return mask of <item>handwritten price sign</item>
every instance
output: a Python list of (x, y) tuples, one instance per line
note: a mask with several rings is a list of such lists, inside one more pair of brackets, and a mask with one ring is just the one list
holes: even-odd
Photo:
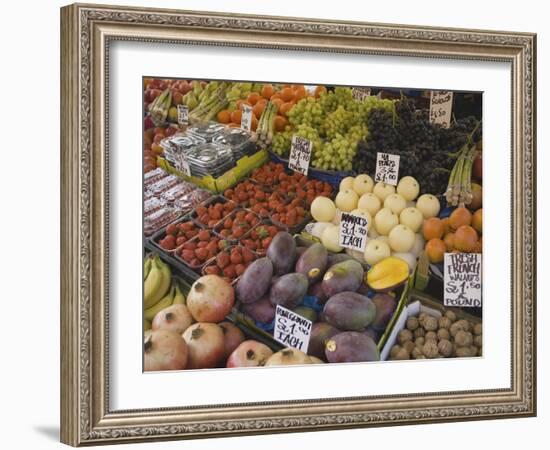
[(357, 215), (343, 212), (341, 218), (339, 233), (339, 246), (362, 252), (366, 251), (365, 250), (367, 238), (368, 224), (367, 218)]
[(251, 131), (252, 121), (252, 116), (253, 110), (251, 106), (249, 105), (243, 105), (243, 107), (241, 119), (241, 128), (247, 131)]
[(288, 347), (295, 348), (304, 352), (307, 352), (313, 322), (277, 304), (276, 311), (274, 334), (275, 340)]
[(481, 254), (473, 253), (445, 253), (444, 258), (444, 305), (448, 306), (463, 307), (482, 307), (481, 288)]
[(189, 111), (187, 105), (177, 105), (177, 116), (178, 124), (181, 125), (188, 125), (188, 117)]
[(377, 153), (377, 158), (375, 178), (375, 182), (382, 182), (396, 186), (398, 182), (400, 156), (386, 153)]
[(352, 97), (356, 100), (360, 101), (364, 101), (365, 99), (371, 95), (371, 90), (370, 88), (362, 87), (355, 87), (353, 88), (352, 89)]
[(296, 135), (293, 135), (291, 143), (291, 147), (288, 166), (291, 170), (307, 175), (312, 152), (313, 142), (307, 139)]
[(443, 127), (447, 128), (450, 126), (452, 114), (453, 92), (449, 91), (431, 91), (430, 100), (430, 112), (429, 114), (431, 123), (441, 124)]

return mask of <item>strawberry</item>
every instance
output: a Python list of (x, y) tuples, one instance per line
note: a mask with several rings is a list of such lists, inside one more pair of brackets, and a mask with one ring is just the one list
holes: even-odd
[(229, 255), (225, 252), (220, 252), (216, 257), (216, 263), (219, 268), (223, 269), (229, 265), (231, 261)]
[(242, 263), (243, 259), (241, 254), (238, 248), (234, 248), (231, 250), (230, 259), (232, 264), (238, 264)]

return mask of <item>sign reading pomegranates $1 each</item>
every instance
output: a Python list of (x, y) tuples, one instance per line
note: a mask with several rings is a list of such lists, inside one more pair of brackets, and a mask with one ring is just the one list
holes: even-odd
[(305, 353), (307, 352), (312, 326), (312, 322), (296, 313), (277, 304), (276, 311), (274, 335), (275, 340), (287, 347), (291, 347), (300, 350)]

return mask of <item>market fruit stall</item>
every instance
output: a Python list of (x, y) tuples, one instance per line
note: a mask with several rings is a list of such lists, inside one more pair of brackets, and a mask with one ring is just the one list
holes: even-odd
[[(436, 122), (430, 113), (430, 91), (397, 91), (390, 89), (370, 89), (370, 95), (358, 95), (353, 87), (243, 82), (164, 79), (144, 79), (143, 181), (144, 215), (144, 281), (143, 292), (144, 370), (169, 370), (273, 366), (482, 356), (481, 256), (482, 252), (482, 116), (464, 116), (457, 108), (448, 127)], [(477, 284), (460, 284), (469, 269)]]

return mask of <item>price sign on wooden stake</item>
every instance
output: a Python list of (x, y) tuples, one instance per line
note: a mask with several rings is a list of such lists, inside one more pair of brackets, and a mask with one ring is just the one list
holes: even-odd
[(450, 125), (452, 116), (453, 91), (431, 91), (430, 100), (430, 110), (429, 115), (431, 123), (440, 124), (447, 129)]
[(375, 182), (382, 182), (396, 186), (398, 182), (400, 156), (386, 153), (382, 153), (378, 152), (377, 155), (375, 178)]
[(177, 105), (177, 116), (178, 124), (181, 125), (188, 125), (188, 115), (189, 111), (187, 105)]
[(241, 119), (241, 128), (247, 131), (251, 131), (253, 110), (251, 106), (244, 104), (243, 107)]
[(291, 143), (291, 148), (289, 158), (288, 166), (291, 170), (307, 175), (312, 152), (313, 142), (307, 139), (296, 135), (293, 135)]

